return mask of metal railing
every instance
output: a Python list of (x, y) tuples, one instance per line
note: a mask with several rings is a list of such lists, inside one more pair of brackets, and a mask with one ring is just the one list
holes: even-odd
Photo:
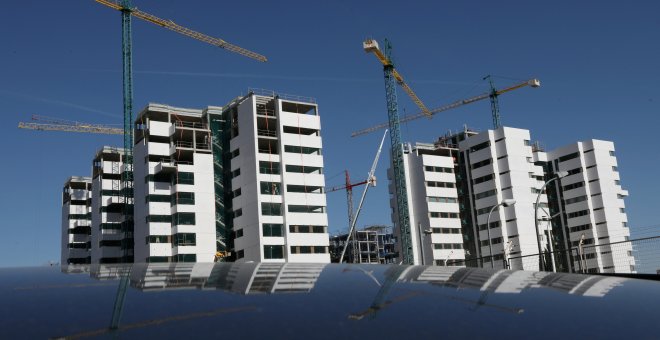
[(207, 129), (207, 127), (206, 123), (198, 122), (197, 122), (176, 121), (174, 123), (176, 127), (190, 128), (199, 129)]
[(301, 96), (281, 93), (278, 93), (272, 90), (263, 89), (259, 88), (248, 88), (248, 92), (258, 95), (268, 97), (279, 97), (280, 99), (289, 100), (308, 103), (316, 103), (316, 99), (312, 97)]
[(277, 137), (277, 131), (274, 131), (262, 129), (257, 129), (257, 132), (259, 136), (266, 136), (273, 137)]

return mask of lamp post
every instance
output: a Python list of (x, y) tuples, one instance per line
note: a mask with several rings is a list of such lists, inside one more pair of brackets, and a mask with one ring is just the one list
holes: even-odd
[[(491, 268), (494, 268), (494, 260), (492, 251), (492, 247), (490, 233), (490, 218), (493, 211), (500, 206), (508, 207), (514, 205), (517, 201), (513, 199), (504, 199), (502, 202), (492, 207), (488, 214), (486, 226), (488, 240)], [(502, 218), (500, 218), (501, 222)]]
[(543, 187), (538, 191), (535, 207), (534, 218), (535, 226), (535, 230), (537, 241), (538, 250), (539, 258), (539, 271), (541, 271), (543, 267), (543, 259), (542, 255), (541, 244), (539, 235), (538, 220), (538, 208), (541, 195), (544, 191), (548, 184), (556, 180), (564, 177), (568, 175), (568, 172), (564, 171), (558, 171), (553, 178), (544, 183)]

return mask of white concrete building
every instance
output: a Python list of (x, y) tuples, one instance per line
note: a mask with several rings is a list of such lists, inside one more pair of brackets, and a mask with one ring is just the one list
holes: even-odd
[(132, 243), (130, 232), (125, 235), (122, 228), (124, 220), (121, 186), (121, 171), (125, 170), (123, 164), (124, 150), (119, 148), (105, 146), (96, 153), (93, 163), (92, 174), (91, 214), (92, 218), (91, 251), (91, 264), (101, 264), (127, 262), (132, 262), (132, 254), (128, 243)]
[(62, 218), (61, 249), (61, 265), (88, 264), (91, 262), (91, 205), (92, 179), (89, 177), (70, 177), (64, 184), (62, 196)]
[[(454, 146), (438, 144), (426, 144), (418, 143), (413, 146), (405, 144), (403, 164), (407, 191), (411, 231), (412, 249), (414, 264), (435, 265), (452, 265), (452, 261), (461, 261), (465, 259), (464, 243), (461, 227), (455, 171), (458, 149)], [(395, 225), (395, 234), (400, 241), (400, 230), (398, 225), (395, 183), (390, 181), (389, 189), (390, 195), (390, 204), (392, 211), (392, 220)], [(399, 253), (401, 253), (401, 245), (399, 241), (397, 245)], [(388, 177), (392, 178), (392, 168), (388, 172)]]
[(589, 140), (576, 143), (548, 152), (549, 168), (551, 175), (560, 171), (568, 171), (568, 176), (562, 178), (554, 184), (554, 194), (558, 199), (553, 207), (552, 213), (560, 212), (560, 216), (554, 219), (556, 233), (561, 233), (560, 237), (564, 242), (563, 248), (576, 248), (583, 236), (584, 256), (578, 264), (580, 259), (576, 252), (572, 252), (573, 257), (570, 265), (577, 269), (581, 268), (589, 272), (612, 273), (626, 273), (635, 272), (635, 263), (630, 243), (608, 245), (612, 243), (628, 241), (630, 234), (627, 223), (624, 200), (628, 193), (621, 186), (613, 142), (598, 140)]
[(230, 155), (229, 167), (225, 173), (231, 174), (230, 183), (224, 187), (231, 189), (231, 208), (233, 212), (231, 220), (235, 237), (234, 246), (237, 261), (280, 262), (305, 262), (330, 263), (329, 245), (322, 149), (320, 116), (314, 99), (278, 94), (272, 92), (260, 91), (235, 100), (224, 108), (224, 119), (228, 124), (228, 149), (224, 152)]
[(216, 250), (216, 231), (215, 222), (213, 157), (211, 149), (211, 133), (203, 114), (208, 111), (220, 112), (220, 108), (210, 107), (205, 110), (186, 109), (157, 104), (150, 104), (137, 116), (136, 123), (134, 153), (135, 203), (134, 216), (135, 262), (214, 262)]
[[(500, 206), (493, 211), (490, 222), (490, 244), (496, 267), (503, 267), (504, 252), (510, 240), (513, 248), (507, 255), (515, 257), (538, 253), (538, 249), (534, 218), (534, 207), (538, 192), (545, 182), (543, 167), (534, 163), (541, 162), (544, 155), (533, 150), (529, 130), (506, 127), (502, 127), (495, 130), (488, 130), (468, 138), (460, 142), (461, 161), (466, 173), (467, 188), (471, 203), (469, 213), (475, 237), (473, 243), (478, 257), (489, 257), (490, 253), (486, 224), (489, 211), (505, 199), (515, 199), (515, 205), (508, 207)], [(539, 270), (538, 257), (534, 260), (515, 259), (510, 264), (512, 269)], [(547, 197), (542, 193), (539, 206), (547, 209)], [(484, 266), (489, 266), (489, 258), (486, 258)]]

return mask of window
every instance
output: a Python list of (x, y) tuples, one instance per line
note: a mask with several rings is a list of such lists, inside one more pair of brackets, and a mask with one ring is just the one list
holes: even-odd
[(170, 215), (149, 215), (147, 216), (146, 217), (146, 221), (147, 223), (154, 222), (171, 223), (172, 221), (172, 216)]
[(177, 254), (174, 258), (176, 262), (197, 262), (196, 259), (196, 254)]
[(310, 253), (319, 254), (323, 254), (328, 253), (328, 248), (324, 246), (292, 246), (290, 247), (292, 255), (293, 254), (312, 254)]
[(431, 218), (458, 218), (458, 213), (437, 212), (430, 212), (429, 214)]
[(628, 226), (627, 222), (622, 222), (622, 227), (627, 228), (628, 228)]
[(609, 155), (611, 156), (615, 156), (615, 155), (614, 151), (609, 151)]
[(231, 174), (231, 178), (235, 178), (239, 176), (240, 176), (241, 172), (240, 173), (240, 168), (237, 169), (232, 171)]
[(147, 263), (166, 263), (170, 262), (170, 257), (166, 256), (151, 256), (147, 258)]
[(612, 166), (612, 170), (616, 172), (618, 172), (618, 167), (616, 166)]
[(569, 219), (578, 217), (587, 215), (589, 214), (589, 210), (580, 210), (582, 211), (578, 211), (571, 213), (567, 214), (567, 216)]
[(171, 205), (194, 205), (195, 203), (195, 193), (193, 192), (180, 192), (173, 194), (171, 197)]
[(459, 234), (461, 233), (461, 229), (457, 228), (433, 228), (431, 229), (432, 233), (447, 234)]
[(279, 237), (283, 236), (283, 231), (282, 224), (263, 224), (263, 236), (266, 237)]
[(179, 184), (194, 185), (194, 173), (190, 172), (179, 172), (174, 176), (173, 175), (173, 180), (172, 185)]
[(434, 244), (434, 249), (440, 250), (438, 249), (463, 249), (463, 244), (459, 243), (440, 243), (438, 244)]
[(261, 194), (272, 195), (280, 195), (281, 191), (281, 183), (273, 182), (260, 182), (260, 190)]
[(285, 172), (298, 173), (306, 173), (308, 174), (313, 173), (318, 174), (322, 174), (322, 168), (320, 167), (307, 166), (291, 165), (286, 165), (285, 170), (287, 171)]
[(319, 148), (304, 147), (298, 146), (285, 145), (284, 147), (284, 151), (290, 153), (314, 154), (320, 155), (321, 153), (321, 149)]
[(275, 162), (261, 161), (259, 163), (259, 172), (262, 174), (280, 174), (280, 163)]
[(323, 226), (319, 226), (299, 225), (290, 225), (289, 228), (289, 232), (294, 233), (325, 233), (327, 227)]
[(493, 178), (493, 174), (489, 174), (481, 177), (476, 178), (473, 180), (474, 184), (477, 184), (492, 180)]
[(580, 181), (582, 182), (578, 182), (564, 186), (563, 185), (563, 190), (566, 191), (578, 188), (583, 187), (585, 183), (583, 182), (585, 181)]
[(527, 146), (531, 146), (531, 141), (529, 140), (524, 140), (524, 145)]
[(239, 188), (235, 190), (232, 193), (232, 198), (237, 198), (235, 197), (241, 196), (242, 193), (241, 188)]
[(181, 213), (176, 213), (172, 215), (172, 223), (175, 225), (195, 225), (195, 213), (187, 212), (179, 212)]
[(316, 206), (296, 205), (288, 205), (288, 211), (292, 213), (324, 213), (326, 209), (322, 206)]
[(262, 215), (267, 216), (282, 216), (282, 214), (281, 203), (272, 203), (262, 202), (261, 205), (261, 211)]
[(265, 245), (263, 246), (264, 254), (264, 258), (267, 259), (283, 259), (284, 257), (284, 250), (282, 245)]
[(162, 195), (150, 194), (145, 196), (145, 203), (154, 202), (170, 202), (171, 200), (171, 196), (169, 195)]
[(452, 168), (441, 167), (431, 166), (425, 166), (425, 171), (431, 172), (446, 173), (454, 173), (454, 169)]
[(171, 241), (171, 236), (167, 235), (151, 235), (146, 237), (146, 244), (155, 243), (170, 243)]
[(242, 216), (242, 208), (240, 208), (235, 210), (234, 209), (233, 216), (235, 218)]
[(497, 189), (494, 189), (479, 193), (475, 195), (475, 199), (479, 199), (496, 195), (497, 193)]
[(239, 259), (244, 258), (245, 254), (244, 255), (244, 250), (238, 250), (237, 253), (237, 259)]
[(569, 232), (571, 233), (583, 231), (591, 229), (591, 224), (582, 224), (584, 225), (580, 225), (572, 227), (569, 228)]
[(196, 244), (196, 234), (194, 233), (180, 233), (173, 235), (174, 237), (174, 245), (177, 246), (195, 246)]
[(620, 212), (623, 213), (625, 213), (625, 208), (620, 208)]
[(565, 200), (565, 204), (567, 205), (580, 202), (585, 201), (587, 200), (587, 196), (585, 195), (581, 196), (579, 196), (574, 198), (568, 199)]
[[(120, 247), (121, 245), (121, 240), (102, 240), (99, 242), (99, 246), (102, 247)], [(74, 243), (75, 246), (78, 243)], [(86, 243), (85, 244), (86, 246)]]
[(244, 233), (244, 230), (243, 229), (239, 229), (235, 231), (235, 238), (238, 238), (243, 237)]
[(560, 157), (558, 159), (560, 163), (563, 162), (579, 157), (579, 152), (576, 152), (574, 153)]
[(240, 149), (238, 148), (234, 150), (231, 153), (231, 159), (232, 159), (240, 155)]
[(145, 176), (145, 183), (151, 182), (170, 183), (171, 183), (171, 176), (168, 174), (156, 174), (154, 175), (149, 175)]
[(479, 162), (477, 162), (471, 165), (471, 168), (472, 170), (477, 169), (484, 166), (488, 165), (492, 163), (492, 159), (490, 157), (489, 159), (483, 160)]
[(490, 145), (490, 141), (486, 141), (486, 142), (481, 143), (474, 146), (470, 148), (470, 152), (476, 152), (485, 148), (489, 147)]
[(426, 184), (429, 187), (438, 187), (451, 188), (455, 188), (455, 183), (449, 182), (441, 182), (431, 181), (427, 181)]
[(614, 180), (615, 185), (620, 185), (620, 180)]
[[(490, 222), (490, 229), (496, 228), (500, 227), (500, 221), (493, 221), (495, 222)], [(481, 224), (483, 225), (479, 225), (479, 231), (487, 230), (486, 229), (486, 224)]]
[(427, 201), (430, 202), (449, 203), (457, 203), (457, 198), (447, 197), (437, 197), (429, 196), (428, 198), (427, 196)]

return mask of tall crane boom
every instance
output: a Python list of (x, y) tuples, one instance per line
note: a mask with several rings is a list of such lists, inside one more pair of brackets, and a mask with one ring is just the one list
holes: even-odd
[[(394, 65), (391, 61), (391, 46), (387, 40), (385, 42), (385, 53), (381, 52), (377, 44), (374, 40), (368, 39), (362, 44), (365, 52), (374, 54), (383, 65), (385, 84), (391, 147), (391, 155), (395, 186), (397, 211), (402, 263), (409, 264), (414, 264), (414, 260), (412, 252), (412, 245), (406, 183), (403, 160), (403, 148), (400, 131), (396, 85), (398, 72), (395, 73)], [(421, 110), (425, 112), (425, 107)]]
[(19, 122), (18, 127), (23, 129), (27, 129), (45, 131), (60, 131), (69, 132), (92, 133), (102, 134), (119, 135), (123, 134), (123, 129), (99, 124), (93, 124), (48, 117), (36, 115), (32, 115), (32, 120), (38, 122)]
[[(392, 71), (392, 75), (398, 84), (401, 86), (411, 99), (418, 107), (422, 112), (424, 114), (430, 117), (432, 114), (426, 106), (418, 97), (405, 81), (398, 71), (394, 67), (394, 65), (390, 57), (385, 55), (381, 52), (378, 44), (375, 40), (371, 39), (367, 39), (363, 44), (365, 52), (374, 54), (384, 67), (391, 67)], [(387, 48), (389, 46), (389, 42), (386, 40)]]
[(267, 58), (260, 54), (229, 43), (222, 39), (209, 36), (205, 34), (197, 32), (185, 27), (181, 26), (170, 20), (163, 19), (142, 11), (138, 9), (123, 5), (111, 0), (94, 0), (97, 2), (111, 8), (121, 11), (127, 11), (131, 15), (143, 20), (147, 21), (186, 36), (214, 45), (232, 52), (237, 53), (261, 62), (266, 62)]
[[(489, 98), (493, 98), (505, 93), (528, 86), (535, 88), (540, 87), (540, 81), (537, 79), (530, 79), (525, 81), (504, 89), (498, 90), (492, 89), (491, 92), (482, 94), (474, 97), (456, 101), (446, 105), (430, 110), (431, 115), (450, 110), (464, 105), (469, 104)], [(382, 123), (371, 127), (356, 131), (351, 134), (351, 137), (355, 137), (371, 133), (389, 127), (389, 122), (387, 123)], [(429, 116), (423, 112), (419, 112), (419, 113), (408, 115), (400, 119), (400, 123), (405, 123), (424, 117)], [(499, 113), (498, 111), (497, 120), (499, 123)]]

